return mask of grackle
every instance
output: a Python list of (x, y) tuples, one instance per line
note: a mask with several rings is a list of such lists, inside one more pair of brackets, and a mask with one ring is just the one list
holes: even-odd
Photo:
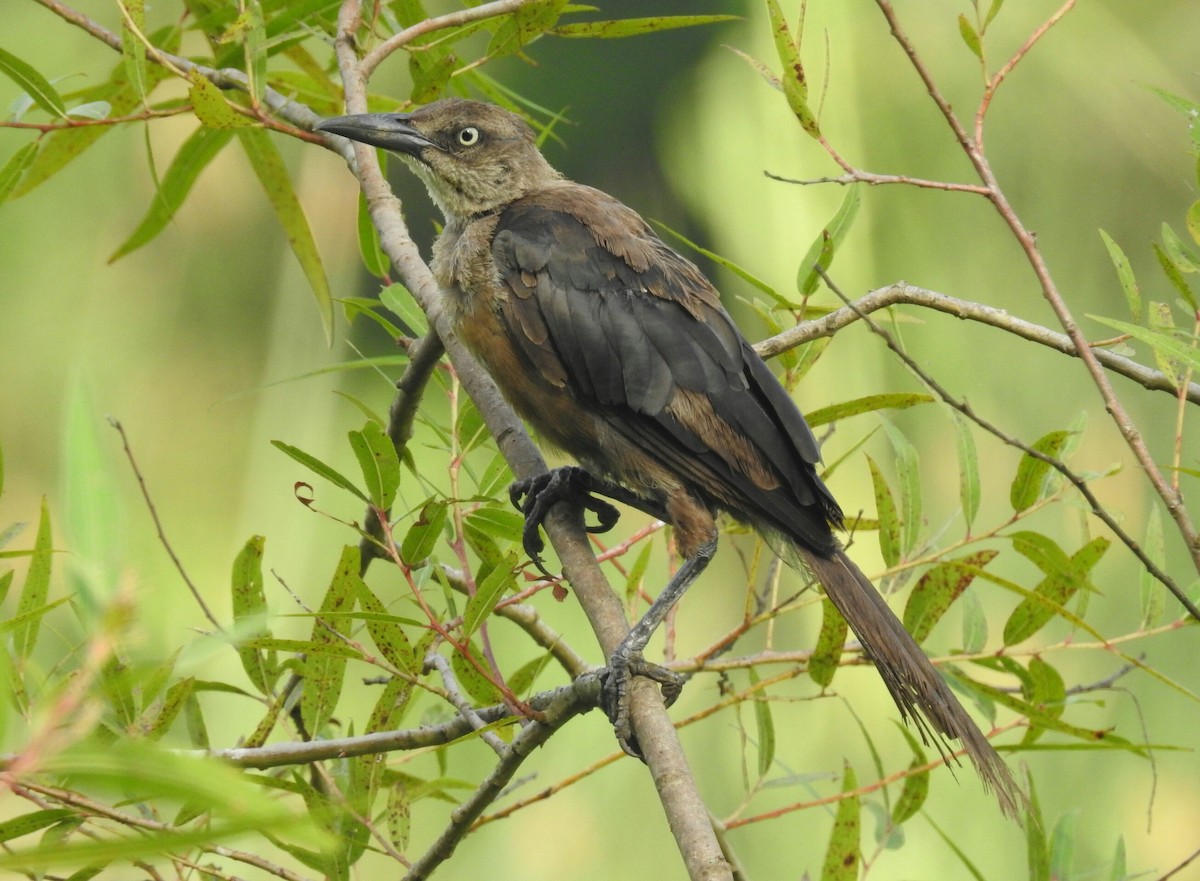
[(641, 652), (665, 614), (706, 566), (716, 550), (718, 510), (752, 526), (813, 575), (856, 634), (902, 713), (947, 756), (945, 738), (958, 739), (1005, 812), (1015, 816), (1021, 795), (1012, 774), (869, 580), (845, 553), (834, 531), (842, 525), (842, 510), (818, 475), (819, 446), (797, 407), (724, 310), (718, 293), (694, 265), (666, 245), (636, 212), (604, 192), (564, 179), (538, 151), (533, 132), (520, 117), (495, 105), (449, 98), (408, 113), (365, 114), (326, 119), (316, 129), (389, 150), (405, 159), (445, 215), (446, 226), (434, 245), (432, 266), (458, 334), (489, 371), (511, 404), (544, 440), (580, 462), (514, 486), (512, 494), (526, 516), (525, 548), (540, 566), (538, 525), (550, 506), (564, 498), (599, 515), (599, 530), (614, 523), (617, 511), (593, 493), (631, 504), (671, 523), (684, 564), (608, 660), (603, 701), (625, 751), (639, 754), (628, 716), (628, 683), (632, 675), (648, 675), (662, 683), (668, 702), (679, 692), (679, 678), (642, 658)]

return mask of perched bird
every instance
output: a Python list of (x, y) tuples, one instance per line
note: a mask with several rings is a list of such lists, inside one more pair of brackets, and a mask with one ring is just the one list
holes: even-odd
[(433, 248), (432, 269), (444, 289), (457, 333), (489, 371), (513, 407), (534, 427), (541, 439), (573, 456), (584, 468), (562, 468), (513, 489), (527, 517), (525, 547), (535, 559), (542, 546), (537, 527), (548, 508), (564, 497), (599, 514), (601, 530), (616, 520), (616, 511), (593, 492), (629, 503), (670, 522), (685, 563), (609, 660), (604, 701), (623, 747), (637, 754), (626, 707), (629, 675), (650, 675), (662, 682), (668, 700), (678, 693), (678, 680), (640, 655), (662, 617), (712, 558), (718, 537), (714, 515), (722, 510), (760, 531), (810, 571), (855, 632), (906, 720), (912, 719), (947, 755), (942, 737), (958, 739), (1007, 814), (1016, 814), (1020, 793), (1011, 773), (865, 575), (846, 555), (836, 535), (843, 513), (816, 471), (820, 456), (817, 441), (793, 401), (723, 309), (718, 292), (694, 265), (665, 244), (636, 212), (604, 192), (564, 179), (537, 150), (534, 133), (520, 117), (495, 105), (449, 98), (408, 113), (376, 113), (326, 119), (315, 128), (398, 153), (423, 182), (447, 221)]

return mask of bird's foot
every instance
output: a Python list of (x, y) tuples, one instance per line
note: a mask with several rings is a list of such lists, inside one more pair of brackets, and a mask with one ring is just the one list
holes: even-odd
[(619, 647), (611, 656), (608, 667), (601, 674), (601, 705), (613, 726), (618, 742), (625, 753), (636, 758), (644, 759), (631, 724), (629, 687), (633, 676), (644, 676), (660, 684), (665, 707), (670, 707), (681, 693), (684, 681), (682, 676), (662, 666), (646, 661), (639, 651), (626, 651)]
[(619, 512), (615, 507), (592, 493), (593, 479), (589, 472), (579, 466), (563, 466), (526, 479), (515, 481), (509, 488), (510, 501), (524, 515), (525, 521), (522, 536), (522, 544), (530, 559), (545, 576), (552, 577), (542, 562), (541, 553), (546, 546), (538, 530), (553, 504), (564, 501), (576, 506), (581, 512), (592, 511), (599, 521), (593, 525), (583, 524), (586, 531), (596, 533), (608, 531), (618, 522)]

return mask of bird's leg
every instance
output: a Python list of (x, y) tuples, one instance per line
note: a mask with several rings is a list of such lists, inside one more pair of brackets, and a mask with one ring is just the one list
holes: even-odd
[(640, 759), (642, 755), (630, 722), (628, 689), (632, 676), (641, 675), (660, 683), (665, 704), (669, 707), (680, 694), (684, 680), (679, 674), (645, 660), (642, 651), (666, 615), (708, 565), (715, 553), (717, 543), (715, 537), (701, 544), (697, 551), (684, 562), (643, 616), (611, 654), (608, 667), (602, 677), (602, 706), (613, 725), (619, 743), (626, 753)]
[(514, 483), (510, 486), (509, 493), (512, 504), (524, 514), (525, 522), (522, 537), (523, 546), (530, 559), (545, 576), (553, 577), (546, 569), (540, 557), (545, 545), (538, 531), (553, 505), (561, 501), (576, 505), (582, 512), (591, 511), (598, 517), (595, 525), (584, 524), (585, 531), (599, 533), (613, 529), (619, 518), (619, 510), (597, 496), (602, 495), (630, 505), (661, 519), (666, 519), (666, 511), (663, 505), (644, 498), (616, 484), (595, 477), (584, 468), (576, 466), (563, 466)]

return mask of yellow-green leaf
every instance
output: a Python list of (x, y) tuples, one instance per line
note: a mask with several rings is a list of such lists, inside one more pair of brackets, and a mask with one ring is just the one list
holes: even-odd
[(809, 661), (809, 675), (815, 683), (824, 688), (830, 685), (835, 674), (843, 651), (848, 633), (848, 626), (846, 621), (828, 597), (822, 597), (822, 623), (816, 646)]
[(711, 14), (713, 15), (688, 15), (651, 17), (569, 23), (554, 27), (549, 32), (555, 36), (568, 37), (620, 38), (678, 28), (708, 24), (737, 19), (734, 15)]
[(110, 263), (145, 245), (165, 229), (187, 196), (200, 173), (228, 142), (232, 136), (232, 131), (200, 126), (180, 147), (162, 179), (158, 190), (145, 216), (131, 235), (109, 258)]
[[(860, 841), (861, 833), (861, 799), (856, 795), (847, 795), (838, 802), (837, 813), (826, 853), (820, 881), (858, 881), (861, 859)], [(857, 787), (856, 775), (849, 763), (844, 763), (843, 794), (852, 793)]]
[[(1010, 489), (1010, 501), (1014, 511), (1018, 513), (1026, 510), (1042, 498), (1053, 466), (1049, 462), (1026, 452), (1022, 457)], [(1032, 449), (1052, 459), (1058, 457), (1074, 432), (1063, 430), (1058, 430), (1046, 434), (1031, 445)]]
[(266, 131), (258, 128), (237, 128), (237, 134), (263, 187), (314, 294), (328, 342), (333, 343), (333, 304), (328, 282), (311, 230), (302, 208), (293, 190), (290, 178), (283, 160)]
[(820, 133), (816, 118), (807, 101), (808, 92), (806, 75), (799, 54), (799, 47), (793, 39), (788, 25), (778, 4), (778, 0), (767, 0), (767, 6), (777, 53), (783, 68), (781, 78), (784, 94), (789, 106), (805, 131), (814, 138), (819, 137)]
[(67, 115), (63, 101), (48, 79), (25, 61), (0, 48), (0, 72), (17, 84), (38, 106), (53, 116), (64, 119)]
[(17, 608), (17, 616), (29, 615), (12, 631), (12, 646), (16, 655), (23, 658), (29, 655), (36, 643), (47, 601), (52, 564), (53, 538), (48, 503), (43, 496), (37, 535)]

